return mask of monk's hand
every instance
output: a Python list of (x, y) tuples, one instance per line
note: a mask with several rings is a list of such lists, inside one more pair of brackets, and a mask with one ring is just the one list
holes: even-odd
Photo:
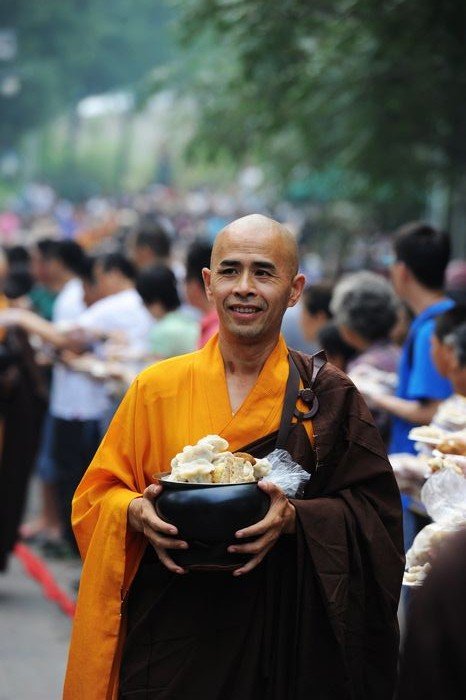
[(177, 528), (158, 517), (154, 507), (154, 500), (162, 490), (162, 486), (158, 484), (152, 484), (145, 489), (142, 496), (134, 499), (130, 503), (128, 509), (128, 523), (133, 530), (143, 533), (155, 550), (162, 564), (173, 573), (184, 574), (186, 570), (177, 565), (168, 554), (167, 550), (174, 549), (185, 549), (189, 546), (185, 541), (175, 538), (178, 533)]
[(253, 570), (264, 558), (282, 534), (291, 534), (295, 532), (296, 515), (294, 506), (290, 502), (280, 488), (270, 482), (258, 481), (258, 487), (270, 496), (270, 507), (264, 519), (255, 524), (236, 533), (237, 539), (254, 538), (253, 541), (243, 544), (238, 543), (228, 547), (228, 551), (235, 553), (247, 553), (252, 555), (251, 559), (244, 565), (232, 572), (234, 576), (240, 576)]

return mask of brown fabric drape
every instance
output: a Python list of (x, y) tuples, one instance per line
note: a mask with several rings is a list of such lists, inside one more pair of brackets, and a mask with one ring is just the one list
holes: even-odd
[[(389, 700), (394, 691), (398, 646), (397, 606), (404, 563), (400, 498), (381, 440), (363, 400), (348, 378), (327, 363), (319, 372), (314, 387), (320, 408), (313, 419), (315, 450), (311, 446), (302, 423), (294, 425), (286, 446), (294, 458), (312, 474), (302, 500), (293, 500), (297, 514), (297, 536), (283, 536), (256, 571), (238, 580), (227, 574), (192, 574), (182, 577), (171, 576), (148, 549), (129, 595), (126, 639), (120, 677), (120, 698), (131, 700), (145, 696), (153, 700), (311, 700)], [(312, 376), (312, 358), (292, 352), (303, 380), (309, 384)], [(259, 457), (273, 448), (275, 434), (243, 447)]]
[(442, 551), (434, 562), (433, 567), (422, 588), (413, 590), (413, 595), (407, 617), (407, 631), (401, 661), (400, 681), (397, 700), (463, 700), (466, 696), (466, 647), (465, 634), (466, 612), (466, 530), (462, 530), (442, 545)]
[(0, 507), (0, 572), (6, 568), (8, 557), (16, 541), (18, 527), (22, 518), (29, 481), (39, 441), (41, 424), (46, 405), (46, 391), (40, 372), (35, 362), (33, 352), (25, 333), (19, 329), (14, 328), (9, 330), (1, 344), (0, 371), (0, 414), (3, 425), (3, 435), (0, 463), (1, 500)]

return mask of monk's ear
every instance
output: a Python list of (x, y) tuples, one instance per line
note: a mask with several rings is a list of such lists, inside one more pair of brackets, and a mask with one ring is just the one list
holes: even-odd
[(306, 280), (304, 274), (297, 274), (293, 279), (288, 303), (288, 307), (294, 306), (299, 300), (302, 294), (305, 284)]
[(203, 278), (206, 295), (209, 301), (213, 301), (213, 298), (211, 290), (211, 270), (208, 268), (203, 268), (202, 271), (202, 276)]

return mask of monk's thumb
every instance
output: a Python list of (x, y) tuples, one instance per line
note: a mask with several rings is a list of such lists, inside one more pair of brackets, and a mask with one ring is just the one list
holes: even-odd
[(146, 488), (144, 492), (144, 496), (152, 498), (156, 497), (162, 490), (162, 486), (159, 484), (151, 484)]
[(259, 488), (270, 496), (278, 496), (282, 494), (281, 490), (274, 484), (272, 482), (261, 479), (258, 483)]

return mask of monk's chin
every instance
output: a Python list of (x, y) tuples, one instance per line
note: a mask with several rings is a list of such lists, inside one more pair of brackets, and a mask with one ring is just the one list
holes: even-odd
[(241, 339), (247, 341), (260, 341), (265, 337), (266, 333), (266, 328), (263, 326), (235, 326), (229, 327), (230, 333), (240, 340)]

